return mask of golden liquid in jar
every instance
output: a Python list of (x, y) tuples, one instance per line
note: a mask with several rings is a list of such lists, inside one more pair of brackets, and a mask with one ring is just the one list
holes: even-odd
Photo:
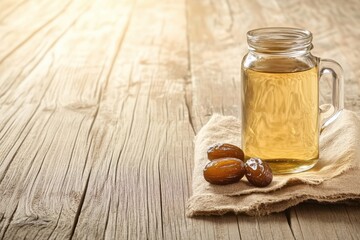
[(258, 71), (247, 69), (243, 69), (243, 94), (242, 99), (243, 109), (242, 120), (243, 124), (242, 139), (243, 149), (247, 159), (251, 157), (257, 157), (269, 163), (274, 173), (288, 173), (304, 171), (315, 165), (319, 156), (319, 114), (318, 71), (317, 67), (294, 72), (282, 72)]

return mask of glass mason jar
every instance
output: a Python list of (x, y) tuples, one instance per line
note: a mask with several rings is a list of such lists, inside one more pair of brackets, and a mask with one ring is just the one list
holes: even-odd
[[(341, 65), (331, 60), (323, 59), (314, 56), (309, 52), (312, 48), (312, 35), (310, 31), (294, 28), (264, 28), (252, 30), (247, 33), (247, 37), (249, 52), (243, 57), (242, 66), (242, 147), (245, 153), (245, 159), (256, 157), (268, 162), (275, 174), (302, 172), (311, 168), (316, 164), (319, 158), (319, 137), (321, 130), (337, 118), (343, 107), (343, 77)], [(324, 113), (319, 107), (319, 81), (323, 76), (329, 76), (332, 80), (332, 108)]]

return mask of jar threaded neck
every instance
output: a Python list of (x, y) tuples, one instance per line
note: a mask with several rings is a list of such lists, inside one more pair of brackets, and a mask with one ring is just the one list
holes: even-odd
[(259, 53), (272, 54), (279, 54), (281, 55), (298, 52), (307, 52), (311, 50), (313, 46), (312, 43), (312, 35), (310, 31), (302, 29), (295, 28), (281, 27), (272, 27), (268, 28), (261, 28), (252, 30), (247, 33), (247, 37), (248, 47), (250, 51), (254, 51)]

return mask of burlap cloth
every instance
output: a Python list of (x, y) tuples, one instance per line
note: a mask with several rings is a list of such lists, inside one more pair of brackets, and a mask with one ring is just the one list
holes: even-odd
[(195, 158), (192, 188), (193, 194), (187, 202), (187, 216), (206, 215), (220, 215), (230, 212), (254, 215), (263, 215), (282, 211), (301, 202), (308, 200), (314, 200), (319, 202), (360, 201), (360, 118), (353, 111), (343, 110), (338, 119), (323, 130), (320, 136), (320, 160), (313, 169), (302, 173), (283, 175), (275, 175), (271, 184), (264, 188), (256, 188), (249, 184), (245, 177), (238, 183), (223, 186), (211, 185), (203, 179), (203, 169), (207, 162), (207, 150), (210, 145), (220, 142), (229, 143), (240, 146), (241, 123), (236, 117), (215, 115), (204, 125), (195, 138)]

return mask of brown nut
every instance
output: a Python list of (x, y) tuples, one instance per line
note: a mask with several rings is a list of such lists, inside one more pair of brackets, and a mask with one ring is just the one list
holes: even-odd
[(246, 161), (245, 166), (246, 173), (245, 174), (249, 182), (255, 186), (260, 187), (264, 187), (269, 185), (272, 181), (273, 175), (272, 176), (272, 171), (270, 167), (267, 163), (262, 161), (261, 159), (255, 158), (250, 158), (250, 159)]
[(206, 181), (213, 184), (222, 185), (229, 184), (237, 182), (244, 176), (245, 172), (244, 164), (241, 160), (234, 158), (222, 158), (210, 162), (206, 165), (203, 171), (203, 174)]
[(207, 152), (209, 161), (210, 160), (211, 160), (228, 157), (229, 158), (235, 158), (239, 159), (243, 161), (244, 159), (244, 152), (238, 147), (237, 146), (225, 143), (218, 143), (209, 147), (209, 148)]

